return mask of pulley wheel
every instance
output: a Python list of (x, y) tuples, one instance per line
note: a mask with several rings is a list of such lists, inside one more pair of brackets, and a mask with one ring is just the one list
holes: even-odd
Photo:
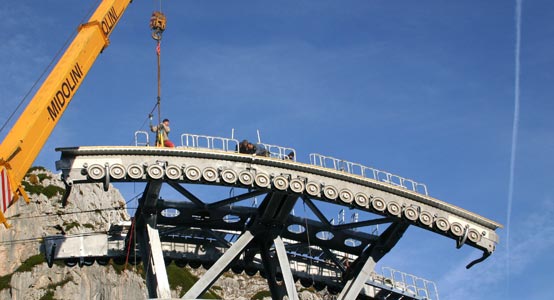
[(121, 164), (114, 164), (110, 166), (110, 176), (114, 179), (121, 179), (125, 177), (126, 173), (125, 167)]
[(273, 180), (273, 186), (277, 189), (283, 191), (287, 189), (289, 184), (287, 178), (286, 178), (283, 176), (276, 176)]
[(87, 168), (87, 172), (89, 177), (94, 180), (98, 180), (102, 178), (106, 175), (105, 172), (105, 168), (102, 166), (98, 164), (92, 164)]
[(381, 198), (377, 197), (373, 199), (372, 199), (371, 203), (373, 208), (377, 211), (384, 212), (386, 209), (387, 208), (385, 200)]
[(144, 170), (142, 166), (138, 164), (132, 164), (128, 167), (127, 172), (128, 176), (133, 179), (140, 179), (142, 178), (144, 174)]
[(147, 173), (151, 179), (160, 179), (162, 178), (164, 174), (164, 170), (163, 169), (160, 165), (154, 164), (155, 165), (150, 165), (147, 169)]
[(306, 191), (309, 195), (314, 196), (316, 197), (320, 195), (321, 190), (320, 185), (314, 182), (308, 182), (306, 185)]
[(223, 181), (229, 184), (234, 184), (238, 180), (238, 176), (236, 172), (234, 170), (230, 169), (226, 169), (221, 172), (221, 176)]
[(209, 182), (214, 182), (216, 181), (218, 177), (218, 173), (216, 169), (212, 167), (208, 167), (204, 169), (202, 174), (204, 179)]
[(303, 181), (297, 178), (291, 180), (289, 185), (291, 190), (296, 193), (301, 193), (304, 191), (305, 185)]
[(175, 165), (170, 165), (165, 168), (165, 173), (167, 178), (173, 180), (177, 180), (181, 178), (182, 172), (181, 168)]
[(264, 173), (257, 173), (255, 177), (255, 182), (258, 187), (265, 188), (269, 187), (269, 186), (271, 183), (270, 176)]
[(192, 181), (196, 181), (200, 179), (202, 175), (199, 168), (195, 166), (190, 166), (185, 169), (185, 174), (186, 178)]
[(354, 196), (352, 192), (346, 189), (344, 189), (339, 192), (339, 198), (342, 202), (347, 203), (352, 203), (354, 200)]

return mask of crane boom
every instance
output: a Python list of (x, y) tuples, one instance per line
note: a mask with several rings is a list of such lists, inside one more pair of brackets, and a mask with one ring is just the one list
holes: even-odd
[(132, 0), (103, 0), (90, 18), (87, 23), (80, 25), (76, 36), (43, 83), (0, 145), (0, 190), (8, 199), (0, 199), (0, 222), (9, 227), (3, 213), (7, 206), (16, 201), (21, 196), (28, 202), (29, 200), (23, 189), (21, 182), (42, 148), (98, 56), (109, 44), (109, 36)]

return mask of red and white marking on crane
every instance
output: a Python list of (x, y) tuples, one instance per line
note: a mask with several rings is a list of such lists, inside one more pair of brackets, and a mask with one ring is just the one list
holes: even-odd
[(13, 197), (10, 184), (7, 171), (5, 168), (2, 168), (0, 172), (0, 208), (2, 212), (5, 212), (9, 206)]

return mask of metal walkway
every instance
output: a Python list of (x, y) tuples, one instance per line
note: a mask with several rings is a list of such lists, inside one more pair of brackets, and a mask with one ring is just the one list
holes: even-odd
[[(253, 156), (234, 152), (194, 148), (112, 147), (57, 148), (62, 157), (56, 164), (69, 190), (75, 184), (100, 182), (107, 189), (112, 182), (145, 182), (146, 186), (135, 216), (136, 238), (127, 234), (126, 226), (96, 237), (50, 237), (45, 240), (48, 260), (61, 259), (82, 263), (114, 257), (122, 257), (122, 249), (136, 248), (147, 270), (147, 284), (150, 298), (171, 298), (164, 262), (174, 260), (178, 265), (205, 266), (208, 270), (185, 295), (184, 299), (197, 299), (227, 270), (249, 274), (261, 273), (267, 280), (273, 299), (281, 299), (286, 295), (291, 299), (299, 299), (294, 283), (298, 280), (305, 286), (313, 285), (318, 290), (324, 288), (339, 295), (336, 299), (385, 299), (439, 299), (434, 284), (425, 281), (423, 287), (400, 281), (378, 275), (374, 270), (377, 262), (393, 248), (410, 225), (419, 227), (456, 241), (458, 247), (466, 245), (482, 250), (484, 255), (467, 266), (481, 261), (494, 252), (498, 239), (495, 230), (502, 225), (478, 215), (391, 182), (387, 183), (351, 173), (278, 158)], [(334, 225), (319, 203), (329, 203), (362, 212), (356, 222)], [(227, 186), (240, 193), (214, 201), (208, 201), (190, 191), (185, 185), (198, 184), (208, 187)], [(167, 185), (183, 196), (183, 200), (161, 200), (160, 195), (162, 185)], [(304, 204), (317, 219), (294, 217), (293, 210), (298, 202)], [(257, 207), (241, 205), (246, 199), (262, 199)], [(363, 230), (378, 225), (382, 230), (377, 231)]]

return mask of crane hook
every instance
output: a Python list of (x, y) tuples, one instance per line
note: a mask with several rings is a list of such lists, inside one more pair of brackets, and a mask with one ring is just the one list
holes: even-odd
[(154, 11), (152, 15), (150, 21), (150, 26), (152, 30), (152, 38), (157, 41), (160, 41), (162, 37), (162, 34), (166, 27), (166, 18), (165, 16), (162, 12), (158, 11)]

